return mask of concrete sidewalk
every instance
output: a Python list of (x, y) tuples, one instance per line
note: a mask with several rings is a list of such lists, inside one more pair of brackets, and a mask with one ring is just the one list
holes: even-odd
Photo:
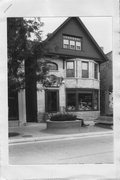
[(29, 142), (38, 141), (49, 140), (53, 139), (58, 139), (70, 137), (79, 137), (95, 135), (101, 135), (113, 133), (113, 130), (108, 129), (95, 126), (93, 122), (87, 122), (85, 123), (90, 125), (86, 126), (79, 127), (81, 128), (79, 129), (52, 129), (50, 130), (46, 129), (46, 123), (27, 123), (27, 125), (19, 127), (9, 128), (9, 136), (10, 134), (9, 140), (9, 144)]

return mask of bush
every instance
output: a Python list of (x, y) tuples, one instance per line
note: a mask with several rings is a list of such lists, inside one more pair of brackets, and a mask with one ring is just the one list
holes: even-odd
[(51, 116), (50, 120), (53, 121), (69, 121), (76, 120), (77, 119), (76, 115), (70, 114), (57, 114), (52, 116)]

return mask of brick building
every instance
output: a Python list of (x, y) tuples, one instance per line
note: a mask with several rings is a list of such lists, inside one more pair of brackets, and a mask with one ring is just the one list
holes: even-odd
[[(99, 70), (100, 68), (100, 64), (108, 60), (106, 56), (101, 49), (82, 22), (78, 17), (70, 17), (62, 24), (51, 34), (50, 34), (46, 40), (48, 50), (46, 56), (46, 60), (49, 60), (49, 64), (50, 70), (49, 75), (45, 82), (45, 88), (40, 84), (36, 85), (42, 89), (41, 91), (36, 91), (34, 88), (34, 94), (36, 98), (35, 105), (37, 114), (36, 113), (37, 122), (43, 121), (46, 114), (60, 112), (67, 112), (77, 114), (77, 116), (86, 120), (92, 120), (96, 118), (100, 115), (100, 74)], [(25, 91), (21, 97), (19, 96), (19, 117), (22, 116), (21, 121), (19, 118), (20, 123), (25, 123), (26, 121), (35, 122), (36, 120), (33, 118), (26, 118), (27, 114), (32, 113), (33, 109), (29, 107), (31, 106), (26, 106), (25, 103), (31, 105), (35, 103), (30, 103), (30, 99), (32, 99), (32, 94), (27, 96), (26, 100), (29, 99), (29, 103), (27, 101), (22, 104), (22, 98), (25, 99)], [(23, 106), (20, 110), (21, 104)], [(27, 113), (22, 117), (25, 112)]]

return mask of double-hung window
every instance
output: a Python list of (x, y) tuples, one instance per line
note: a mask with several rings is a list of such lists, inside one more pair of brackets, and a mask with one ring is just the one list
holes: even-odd
[(97, 79), (98, 79), (98, 64), (95, 63), (94, 66), (94, 78)]
[(82, 65), (82, 78), (89, 78), (89, 66), (88, 62), (84, 62), (83, 60)]
[(67, 62), (66, 63), (66, 77), (74, 77), (75, 75), (74, 62), (75, 61), (69, 61)]
[(79, 50), (80, 51), (81, 50), (81, 46), (82, 40), (80, 37), (76, 37), (68, 35), (63, 35), (63, 48), (66, 49)]

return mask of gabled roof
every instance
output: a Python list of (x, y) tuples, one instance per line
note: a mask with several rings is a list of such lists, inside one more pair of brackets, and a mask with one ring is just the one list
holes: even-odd
[(63, 28), (66, 24), (67, 23), (73, 18), (77, 20), (79, 24), (80, 24), (87, 35), (91, 41), (95, 46), (98, 51), (105, 61), (108, 61), (108, 58), (107, 57), (97, 43), (88, 30), (79, 17), (70, 17), (66, 19), (54, 32), (49, 35), (45, 41), (45, 42), (51, 40), (61, 28)]

